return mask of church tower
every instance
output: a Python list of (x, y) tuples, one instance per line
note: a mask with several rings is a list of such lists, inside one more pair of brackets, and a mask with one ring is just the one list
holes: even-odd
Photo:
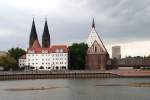
[(48, 27), (47, 20), (45, 20), (44, 33), (43, 31), (42, 40), (42, 48), (49, 48), (50, 46), (50, 36)]
[(86, 69), (96, 69), (105, 70), (106, 68), (107, 61), (109, 56), (107, 51), (101, 39), (100, 38), (100, 37), (97, 32), (96, 33), (94, 18), (92, 23), (91, 30), (91, 31), (88, 38), (86, 44), (87, 42), (88, 47), (89, 47), (87, 51), (86, 62)]
[(29, 41), (29, 47), (30, 49), (33, 45), (35, 40), (39, 41), (38, 40), (35, 24), (34, 19), (33, 17), (33, 20), (30, 34)]

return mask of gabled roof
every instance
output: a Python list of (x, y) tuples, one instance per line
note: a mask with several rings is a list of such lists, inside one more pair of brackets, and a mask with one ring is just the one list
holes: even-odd
[(100, 37), (96, 31), (95, 26), (94, 19), (93, 21), (92, 28), (88, 38), (87, 41), (88, 47), (91, 47), (95, 40), (97, 41), (100, 46), (101, 46), (104, 51), (104, 52), (108, 52), (107, 51)]

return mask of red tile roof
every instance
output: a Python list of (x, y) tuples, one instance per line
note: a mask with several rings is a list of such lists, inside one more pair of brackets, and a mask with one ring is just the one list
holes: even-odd
[(50, 48), (52, 48), (52, 53), (56, 53), (56, 50), (59, 50), (60, 53), (60, 50), (63, 50), (64, 53), (67, 53), (68, 51), (68, 49), (66, 45), (54, 45)]
[(56, 53), (56, 52), (58, 49), (60, 53), (61, 49), (63, 53), (67, 53), (68, 51), (68, 49), (66, 45), (52, 45), (51, 48), (45, 48), (37, 47), (37, 43), (35, 46), (33, 44), (32, 48), (28, 48), (27, 51), (34, 51), (34, 53), (39, 54), (43, 52), (44, 51), (48, 51), (48, 53)]
[(25, 54), (21, 56), (20, 59), (26, 59), (26, 54)]

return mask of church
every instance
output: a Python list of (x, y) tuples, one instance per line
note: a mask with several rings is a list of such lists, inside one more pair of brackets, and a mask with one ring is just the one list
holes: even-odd
[(86, 61), (86, 69), (93, 70), (99, 69), (100, 70), (105, 70), (107, 66), (105, 65), (107, 65), (107, 61), (109, 57), (109, 55), (100, 37), (96, 31), (94, 19), (93, 20), (91, 30), (91, 31), (88, 38), (86, 44), (87, 42), (88, 47), (86, 59), (85, 63)]
[(66, 45), (51, 45), (50, 36), (48, 27), (47, 20), (45, 20), (45, 24), (43, 33), (42, 38), (42, 44), (41, 46), (37, 35), (34, 19), (33, 18), (32, 26), (29, 39), (29, 48), (28, 46), (26, 54), (21, 56), (19, 60), (19, 65), (21, 68), (24, 67), (30, 67), (31, 70), (67, 70), (68, 68), (68, 49)]

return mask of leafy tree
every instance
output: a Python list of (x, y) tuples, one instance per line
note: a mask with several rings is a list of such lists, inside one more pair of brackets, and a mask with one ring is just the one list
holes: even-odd
[(8, 51), (8, 55), (9, 55), (14, 58), (17, 62), (18, 64), (18, 59), (24, 54), (26, 53), (25, 50), (22, 49), (17, 47), (18, 48), (12, 48), (9, 50)]
[(11, 70), (9, 69), (15, 70), (17, 65), (17, 61), (12, 57), (8, 55), (3, 55), (5, 56), (0, 56), (0, 67), (1, 65), (4, 69), (5, 70)]
[(73, 69), (77, 70), (81, 69), (85, 69), (85, 61), (86, 53), (88, 48), (87, 44), (83, 43), (78, 43), (80, 44), (77, 43), (72, 44), (69, 48), (69, 62), (70, 64), (69, 69)]

